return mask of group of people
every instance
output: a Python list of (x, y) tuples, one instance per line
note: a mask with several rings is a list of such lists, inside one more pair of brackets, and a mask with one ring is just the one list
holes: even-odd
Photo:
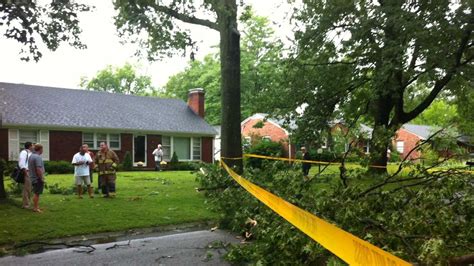
[[(78, 197), (81, 199), (83, 198), (83, 185), (87, 185), (87, 191), (90, 198), (94, 198), (94, 194), (92, 186), (94, 169), (98, 172), (98, 184), (102, 191), (103, 197), (115, 197), (116, 188), (115, 184), (116, 178), (116, 172), (119, 161), (117, 154), (109, 148), (105, 142), (101, 142), (99, 150), (96, 155), (90, 151), (87, 144), (80, 145), (79, 152), (73, 156), (72, 163), (75, 169), (74, 174)], [(39, 199), (44, 190), (45, 178), (45, 172), (44, 163), (42, 158), (43, 148), (42, 144), (34, 144), (30, 142), (26, 142), (23, 150), (19, 153), (18, 165), (24, 176), (24, 184), (22, 194), (23, 200), (22, 205), (24, 209), (31, 209), (31, 195), (33, 192), (33, 206), (32, 211), (40, 213), (43, 211), (39, 208)]]

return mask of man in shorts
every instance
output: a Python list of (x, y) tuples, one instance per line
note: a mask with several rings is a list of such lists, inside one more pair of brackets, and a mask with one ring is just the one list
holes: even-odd
[(87, 184), (88, 193), (90, 198), (94, 198), (91, 184), (89, 166), (92, 162), (90, 155), (86, 153), (86, 149), (85, 145), (81, 145), (78, 153), (73, 156), (72, 163), (75, 167), (75, 183), (77, 186), (77, 191), (79, 199), (83, 199), (82, 194), (83, 193), (82, 188), (83, 184)]
[(44, 178), (44, 164), (41, 155), (43, 152), (43, 146), (40, 144), (35, 144), (33, 153), (31, 155), (28, 160), (29, 177), (32, 185), (32, 190), (34, 194), (33, 199), (34, 206), (33, 211), (40, 213), (43, 211), (39, 207), (39, 198), (43, 191), (45, 179)]
[[(93, 177), (94, 167), (95, 155), (91, 150), (90, 152), (88, 144), (83, 144), (85, 151), (91, 158), (93, 162), (89, 164), (89, 168), (90, 178), (91, 184), (93, 184)], [(100, 183), (99, 186), (100, 188)]]

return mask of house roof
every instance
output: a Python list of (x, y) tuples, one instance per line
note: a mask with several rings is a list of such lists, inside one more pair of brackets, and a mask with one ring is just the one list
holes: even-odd
[(403, 128), (412, 133), (416, 135), (417, 135), (423, 139), (428, 139), (434, 132), (435, 128), (431, 126), (421, 125), (408, 124), (404, 124), (403, 127)]
[(194, 113), (184, 101), (176, 99), (167, 99), (82, 90), (58, 88), (20, 84), (4, 83), (0, 82), (0, 113), (4, 126), (28, 126), (54, 128), (105, 130), (118, 130), (136, 132), (177, 133), (207, 135), (212, 136), (216, 134), (215, 130), (203, 119)]

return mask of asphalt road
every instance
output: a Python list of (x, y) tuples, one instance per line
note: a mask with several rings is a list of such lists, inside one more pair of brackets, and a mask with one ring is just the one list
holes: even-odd
[(95, 249), (88, 247), (79, 247), (50, 251), (38, 254), (34, 254), (21, 257), (11, 256), (0, 258), (0, 265), (16, 265), (14, 266), (24, 265), (128, 265), (230, 265), (222, 259), (222, 255), (225, 254), (225, 246), (230, 243), (238, 243), (238, 239), (234, 236), (225, 231), (217, 230), (213, 232), (209, 231), (198, 231), (175, 234), (157, 237), (151, 237), (111, 243), (92, 245)]

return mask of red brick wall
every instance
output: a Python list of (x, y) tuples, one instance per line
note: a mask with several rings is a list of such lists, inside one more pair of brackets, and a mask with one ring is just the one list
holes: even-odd
[(147, 167), (150, 168), (154, 168), (155, 166), (154, 155), (153, 157), (152, 153), (156, 148), (158, 144), (161, 144), (161, 135), (147, 135)]
[[(278, 126), (272, 123), (268, 122), (264, 122), (263, 127), (259, 128), (254, 128), (254, 125), (260, 122), (264, 121), (260, 119), (251, 119), (245, 123), (241, 127), (241, 131), (242, 137), (252, 137), (252, 140), (256, 136), (262, 137), (269, 136), (273, 142), (282, 142), (282, 146), (285, 153), (284, 155), (288, 157), (289, 151), (288, 136), (285, 131), (285, 130)], [(294, 157), (294, 152), (291, 156)]]
[(68, 131), (53, 131), (49, 131), (50, 149), (50, 160), (53, 161), (63, 160), (67, 161), (71, 161), (74, 154), (78, 152), (79, 148), (82, 144), (82, 132)]
[[(418, 136), (402, 128), (397, 131), (397, 132), (393, 142), (393, 149), (395, 149), (391, 152), (397, 152), (396, 147), (397, 140), (398, 141), (403, 141), (404, 143), (404, 149), (403, 153), (400, 154), (402, 158), (403, 159), (421, 140)], [(408, 158), (408, 159), (412, 160), (416, 160), (420, 158), (421, 154), (419, 151), (413, 151)]]
[(212, 163), (213, 161), (213, 138), (211, 137), (202, 137), (202, 143), (201, 141), (202, 146), (201, 149), (202, 161), (206, 163)]
[(114, 150), (119, 158), (120, 162), (122, 163), (124, 159), (126, 151), (127, 152), (128, 151), (132, 157), (133, 159), (133, 134), (123, 133), (121, 135), (121, 149), (119, 150)]
[(9, 159), (8, 150), (8, 129), (3, 129), (0, 129), (0, 158), (5, 160), (6, 161), (10, 160)]

